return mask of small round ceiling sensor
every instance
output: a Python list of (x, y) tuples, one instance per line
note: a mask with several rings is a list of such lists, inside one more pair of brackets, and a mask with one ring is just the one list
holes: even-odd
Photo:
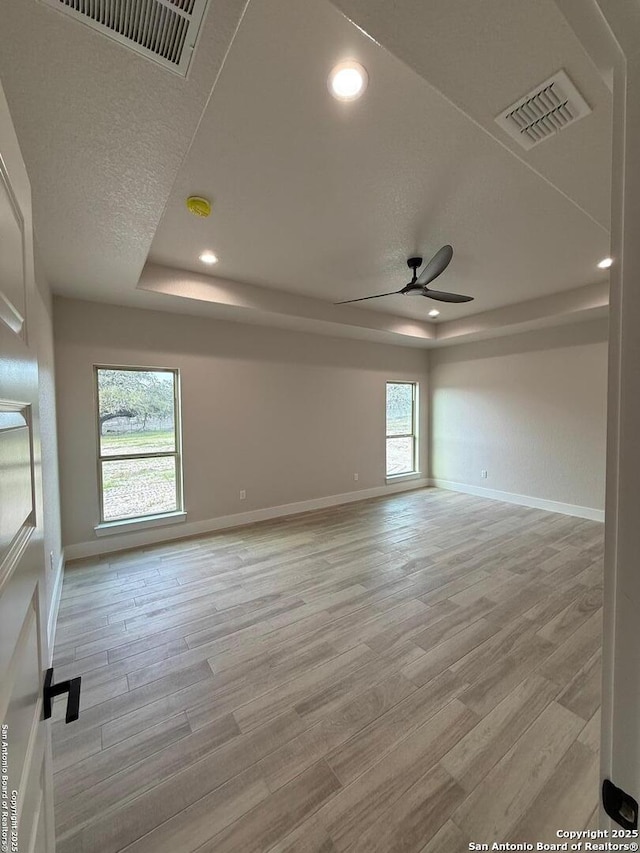
[(211, 213), (211, 204), (209, 200), (203, 197), (191, 196), (186, 199), (186, 206), (191, 213), (197, 216), (204, 218), (208, 217)]
[(347, 60), (337, 64), (331, 71), (328, 80), (328, 89), (336, 99), (344, 101), (352, 101), (361, 97), (368, 85), (368, 75), (364, 66), (354, 60)]

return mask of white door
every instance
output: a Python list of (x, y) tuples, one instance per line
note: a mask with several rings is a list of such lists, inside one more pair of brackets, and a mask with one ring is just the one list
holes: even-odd
[(42, 685), (48, 662), (45, 603), (45, 570), (42, 518), (43, 511), (39, 447), (37, 354), (30, 325), (35, 297), (30, 187), (4, 96), (0, 86), (0, 679), (1, 757), (0, 814), (2, 851), (50, 853), (54, 850), (49, 722), (42, 720)]

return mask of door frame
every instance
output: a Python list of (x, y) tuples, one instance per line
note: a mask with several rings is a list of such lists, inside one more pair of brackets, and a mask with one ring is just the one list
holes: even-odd
[[(640, 550), (640, 526), (636, 517), (640, 506), (640, 455), (637, 460), (632, 441), (640, 432), (640, 360), (639, 327), (640, 319), (640, 249), (637, 238), (640, 213), (640, 7), (636, 0), (554, 0), (613, 94), (613, 142), (611, 207), (611, 253), (614, 260), (610, 278), (606, 496), (605, 519), (604, 602), (601, 752), (600, 781), (609, 780), (640, 801), (640, 642), (636, 628), (640, 603), (640, 579), (636, 567)], [(615, 828), (601, 804), (600, 827)]]

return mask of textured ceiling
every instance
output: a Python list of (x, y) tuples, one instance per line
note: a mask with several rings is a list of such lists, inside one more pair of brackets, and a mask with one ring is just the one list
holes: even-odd
[(123, 299), (134, 290), (174, 178), (195, 131), (203, 109), (248, 0), (224, 0), (206, 20), (187, 81), (62, 13), (33, 0), (3, 0), (0, 9), (0, 76), (32, 185), (36, 236), (49, 279), (55, 290), (93, 298)]
[[(438, 336), (426, 317), (431, 301), (390, 297), (353, 307), (333, 308), (331, 301), (399, 288), (408, 280), (407, 256), (416, 253), (427, 257), (446, 241), (454, 244), (455, 258), (436, 286), (474, 295), (475, 301), (464, 306), (439, 306), (444, 327), (473, 330), (473, 315), (502, 317), (503, 306), (547, 300), (548, 323), (573, 315), (556, 309), (555, 297), (603, 280), (593, 264), (608, 251), (611, 95), (552, 0), (515, 5), (508, 0), (429, 0), (335, 0), (334, 6), (323, 0), (251, 0), (244, 16), (245, 0), (221, 0), (210, 7), (188, 81), (180, 78), (33, 0), (3, 0), (0, 33), (0, 72), (33, 186), (36, 234), (47, 273), (57, 293), (121, 303), (382, 339), (413, 337), (430, 344)], [(520, 149), (493, 122), (497, 111), (564, 66), (593, 109), (593, 114), (528, 153)], [(325, 81), (332, 64), (347, 55), (361, 59), (370, 73), (370, 86), (361, 102), (340, 105), (329, 97)], [(183, 207), (189, 193), (208, 193), (215, 203), (210, 220), (195, 220)], [(204, 247), (221, 256), (210, 277), (196, 258)], [(590, 300), (570, 296), (577, 315)], [(150, 272), (136, 286), (148, 257)]]
[[(250, 6), (187, 157), (179, 173), (149, 256), (154, 263), (202, 272), (198, 254), (209, 247), (221, 258), (214, 275), (335, 301), (399, 289), (410, 279), (405, 260), (414, 253), (428, 258), (447, 241), (455, 247), (454, 261), (435, 286), (475, 296), (475, 302), (464, 305), (438, 305), (443, 319), (456, 318), (590, 283), (600, 277), (594, 265), (608, 251), (608, 231), (499, 143), (404, 64), (368, 39), (329, 4), (312, 0), (260, 0)], [(361, 102), (338, 104), (327, 92), (326, 77), (335, 60), (352, 55), (368, 68), (371, 83)], [(360, 307), (425, 319), (433, 301), (393, 295)], [(214, 198), (214, 212), (209, 220), (194, 220), (184, 206), (184, 197), (196, 191)], [(582, 135), (590, 141), (590, 130), (576, 125), (546, 145), (562, 144), (564, 157), (569, 163)], [(590, 151), (582, 167), (586, 175), (600, 165), (600, 151)], [(540, 80), (534, 75), (524, 91)], [(609, 96), (602, 85), (599, 96)]]
[[(422, 77), (432, 84), (471, 118), (608, 229), (610, 213), (611, 133), (611, 94), (553, 0), (530, 0), (521, 4), (508, 0), (428, 0), (404, 0), (400, 3), (390, 3), (385, 0), (333, 0), (334, 4)], [(565, 69), (593, 110), (592, 114), (565, 131), (528, 152), (523, 151), (510, 137), (496, 126), (494, 120), (498, 113), (560, 69)]]

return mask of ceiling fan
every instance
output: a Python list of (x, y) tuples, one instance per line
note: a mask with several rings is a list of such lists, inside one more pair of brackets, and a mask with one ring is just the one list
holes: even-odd
[(408, 259), (407, 264), (413, 273), (412, 280), (404, 287), (397, 291), (338, 302), (333, 304), (344, 304), (378, 298), (397, 294), (422, 296), (442, 302), (453, 303), (462, 303), (472, 301), (474, 297), (429, 289), (427, 285), (440, 275), (448, 266), (453, 256), (453, 248), (449, 245), (445, 245), (437, 252), (426, 265), (418, 277), (417, 271), (422, 265), (423, 261), (422, 257), (413, 257)]

